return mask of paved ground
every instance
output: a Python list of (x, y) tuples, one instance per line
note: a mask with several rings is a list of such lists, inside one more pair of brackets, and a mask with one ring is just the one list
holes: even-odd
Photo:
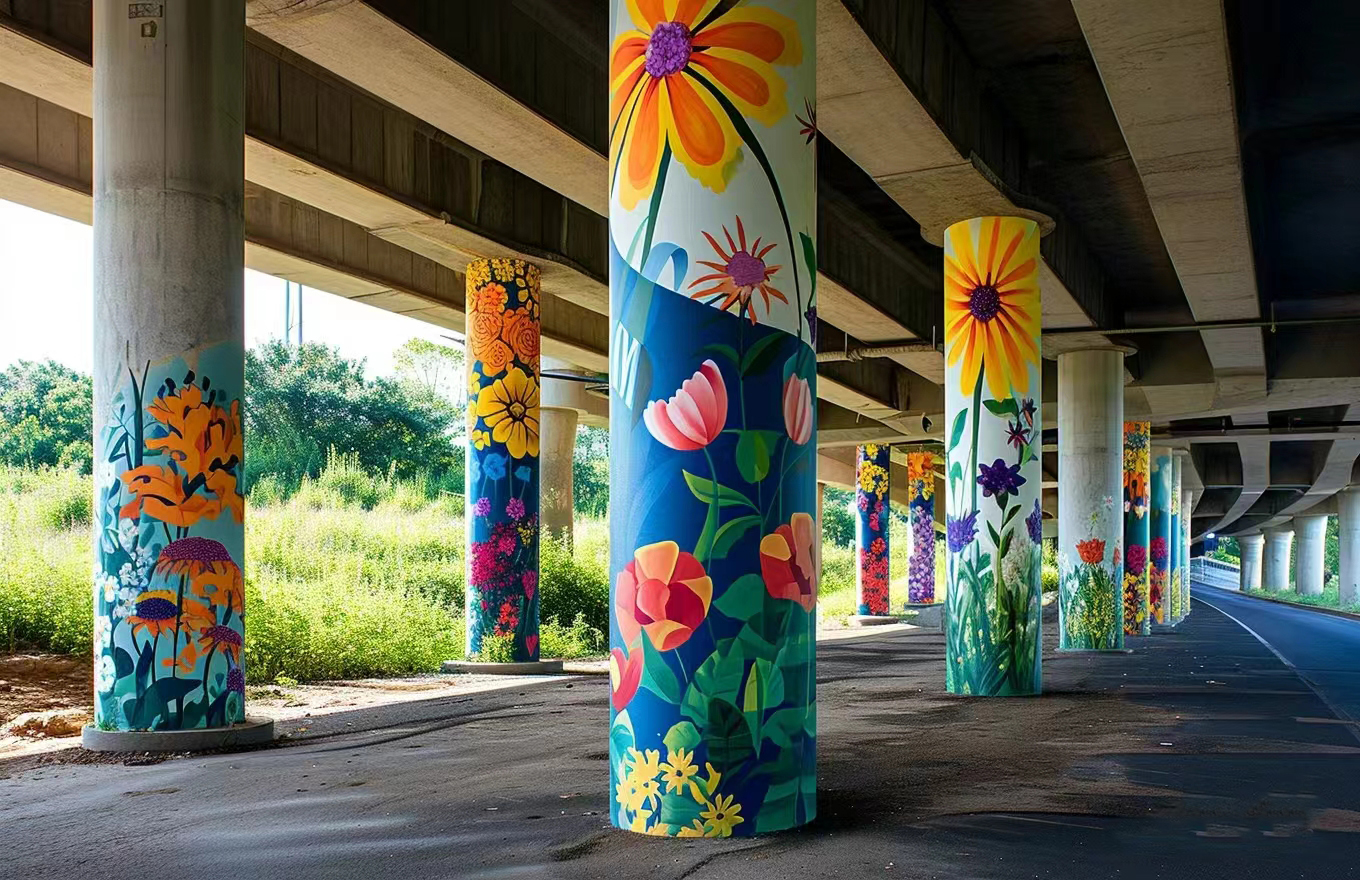
[[(46, 762), (0, 765), (0, 878), (230, 877), (235, 878), (655, 877), (1168, 878), (1360, 878), (1360, 741), (1307, 683), (1239, 625), (1200, 601), (1190, 619), (1174, 632), (1140, 640), (1132, 655), (1046, 655), (1044, 697), (986, 701), (952, 698), (942, 694), (942, 638), (897, 632), (819, 647), (820, 817), (803, 831), (743, 842), (665, 841), (608, 830), (606, 816), (606, 681), (586, 677), (511, 690), (318, 717), (299, 740), (283, 748), (138, 766)], [(1266, 637), (1274, 624), (1285, 656), (1325, 637), (1298, 633), (1315, 622), (1285, 619), (1303, 611), (1232, 607), (1231, 613), (1267, 615), (1249, 626)], [(1339, 669), (1357, 665), (1323, 653), (1300, 664)], [(1203, 590), (1216, 605), (1248, 601)]]

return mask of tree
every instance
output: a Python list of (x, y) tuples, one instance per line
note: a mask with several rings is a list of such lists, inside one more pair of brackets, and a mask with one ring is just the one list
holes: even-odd
[(411, 383), (385, 378), (365, 379), (362, 361), (348, 361), (334, 348), (317, 342), (294, 346), (275, 340), (247, 352), (245, 370), (246, 400), (247, 484), (266, 472), (276, 474), (292, 485), (304, 475), (317, 475), (329, 449), (356, 453), (363, 467), (409, 476), (420, 472), (440, 478), (459, 465), (450, 431), (458, 418), (451, 403), (415, 389)]
[(92, 455), (92, 379), (52, 360), (42, 363), (20, 360), (0, 373), (0, 463), (33, 467), (45, 465), (77, 468), (86, 473), (90, 471)]
[(573, 462), (574, 509), (579, 514), (600, 517), (607, 516), (609, 504), (609, 430), (581, 425), (578, 430)]
[(464, 352), (458, 348), (443, 345), (419, 338), (412, 338), (394, 352), (393, 358), (398, 378), (413, 383), (432, 395), (456, 405), (465, 400), (466, 396), (463, 372)]

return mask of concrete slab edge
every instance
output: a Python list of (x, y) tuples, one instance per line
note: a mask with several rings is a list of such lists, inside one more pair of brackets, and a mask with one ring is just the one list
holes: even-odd
[(443, 662), (440, 672), (456, 674), (511, 675), (543, 675), (564, 674), (563, 660), (550, 660), (501, 663), (451, 660)]
[(243, 748), (268, 744), (274, 740), (274, 720), (265, 718), (247, 718), (244, 723), (223, 727), (182, 730), (150, 731), (133, 731), (103, 730), (92, 724), (86, 725), (82, 732), (82, 746), (89, 751), (127, 753), (164, 752), (195, 752), (222, 749)]

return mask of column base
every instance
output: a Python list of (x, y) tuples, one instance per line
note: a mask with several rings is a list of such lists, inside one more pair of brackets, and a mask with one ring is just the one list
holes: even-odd
[(903, 618), (895, 615), (888, 614), (884, 615), (856, 615), (849, 618), (850, 625), (858, 627), (868, 627), (895, 624), (903, 622)]
[(904, 605), (904, 611), (915, 612), (914, 616), (906, 618), (906, 622), (921, 628), (943, 630), (944, 624), (944, 613), (945, 605), (942, 601), (933, 603), (908, 603)]
[(111, 753), (176, 752), (197, 752), (221, 749), (237, 749), (270, 744), (274, 738), (274, 722), (271, 718), (248, 718), (242, 723), (223, 727), (158, 731), (133, 731), (103, 730), (92, 724), (86, 725), (82, 733), (82, 747), (91, 751)]
[(542, 660), (538, 661), (508, 662), (504, 663), (469, 661), (444, 661), (440, 672), (458, 674), (509, 675), (529, 675), (564, 674), (563, 660)]
[(1174, 630), (1178, 622), (1158, 624), (1155, 623), (1151, 625), (1151, 634), (1167, 633)]
[(1135, 652), (1132, 648), (1109, 648), (1105, 649), (1069, 648), (1060, 648), (1056, 649), (1058, 653), (1069, 654), (1131, 654)]

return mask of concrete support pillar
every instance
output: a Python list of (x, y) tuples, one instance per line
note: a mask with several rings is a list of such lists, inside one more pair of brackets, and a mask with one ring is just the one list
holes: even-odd
[(1149, 602), (1151, 623), (1155, 626), (1164, 626), (1171, 622), (1169, 603), (1172, 529), (1171, 504), (1175, 476), (1172, 450), (1166, 447), (1153, 446), (1151, 461), (1151, 508), (1149, 550), (1150, 571), (1149, 578)]
[[(816, 152), (797, 119), (816, 103), (816, 4), (808, 0), (763, 0), (759, 5), (611, 2), (611, 30), (610, 317), (612, 658), (620, 671), (612, 686), (610, 820), (619, 827), (661, 836), (747, 836), (800, 826), (815, 817), (815, 607), (818, 569), (815, 400)], [(661, 762), (700, 768), (687, 785), (667, 786)]]
[(1167, 590), (1167, 624), (1174, 625), (1179, 623), (1183, 616), (1183, 580), (1185, 573), (1182, 558), (1183, 529), (1181, 512), (1182, 500), (1182, 476), (1183, 460), (1179, 450), (1173, 453), (1171, 464), (1170, 507), (1170, 531), (1168, 539), (1168, 556), (1169, 584)]
[(1290, 561), (1292, 544), (1294, 536), (1294, 529), (1292, 524), (1270, 527), (1265, 530), (1265, 548), (1262, 578), (1263, 589), (1274, 591), (1282, 591), (1290, 589), (1291, 584)]
[(467, 367), (469, 386), (469, 437), (467, 454), (466, 577), (466, 646), (468, 655), (490, 662), (531, 662), (539, 659), (540, 412), (539, 268), (521, 260), (483, 259), (470, 263), (467, 269)]
[[(1181, 537), (1180, 546), (1182, 571), (1181, 588), (1181, 621), (1190, 615), (1191, 608), (1191, 580), (1190, 555), (1192, 540), (1192, 517), (1195, 501), (1194, 493), (1184, 488), (1184, 475), (1182, 479), (1181, 528)], [(1182, 475), (1187, 464), (1182, 460)], [(1188, 455), (1184, 458), (1188, 460)]]
[(1040, 299), (1037, 273), (1039, 233), (1034, 221), (1010, 217), (984, 217), (952, 224), (945, 233), (946, 448), (948, 463), (948, 586), (946, 684), (951, 693), (978, 695), (1034, 694), (1040, 691), (1041, 508), (1040, 428), (1041, 374), (1039, 349)]
[(1113, 349), (1066, 352), (1058, 356), (1059, 473), (1062, 479), (1059, 494), (1059, 603), (1060, 651), (1120, 650), (1123, 645), (1122, 553), (1123, 521), (1114, 508), (1114, 497), (1121, 495), (1123, 444), (1123, 351)]
[(1321, 595), (1323, 591), (1324, 577), (1325, 543), (1328, 515), (1302, 515), (1294, 518), (1297, 534), (1297, 546), (1295, 552), (1295, 588), (1300, 595)]
[(241, 405), (243, 397), (243, 0), (208, 3), (168, 0), (130, 12), (127, 4), (94, 4), (94, 408), (96, 477), (94, 606), (96, 727), (86, 733), (87, 746), (134, 751), (140, 746), (119, 732), (203, 730), (185, 748), (220, 746), (228, 737), (270, 736), (267, 726), (247, 736), (226, 729), (245, 721)]
[(889, 614), (889, 538), (891, 475), (890, 446), (886, 444), (867, 444), (857, 448), (856, 467), (857, 609), (860, 616), (884, 616)]
[(1122, 587), (1124, 634), (1129, 635), (1145, 635), (1150, 633), (1149, 590), (1150, 492), (1150, 421), (1125, 421), (1123, 427), (1123, 504), (1124, 570)]
[(821, 550), (824, 545), (823, 518), (826, 483), (820, 481), (816, 483), (817, 512), (816, 517), (816, 541), (818, 549), (817, 559), (818, 563), (818, 576), (820, 580), (821, 566)]
[(1251, 590), (1260, 590), (1262, 583), (1262, 560), (1265, 541), (1265, 535), (1259, 534), (1241, 535), (1237, 538), (1240, 554), (1239, 589), (1244, 591)]
[(540, 498), (543, 528), (546, 533), (566, 542), (568, 547), (572, 546), (574, 526), (574, 480), (573, 465), (579, 415), (578, 411), (570, 408), (541, 406), (540, 410), (541, 430), (540, 455)]
[(907, 455), (908, 486), (907, 490), (910, 530), (910, 548), (908, 578), (908, 604), (935, 603), (935, 487), (934, 454), (929, 452), (914, 452)]
[(1339, 592), (1340, 604), (1344, 607), (1360, 601), (1360, 488), (1352, 487), (1344, 490), (1337, 495), (1339, 536)]

